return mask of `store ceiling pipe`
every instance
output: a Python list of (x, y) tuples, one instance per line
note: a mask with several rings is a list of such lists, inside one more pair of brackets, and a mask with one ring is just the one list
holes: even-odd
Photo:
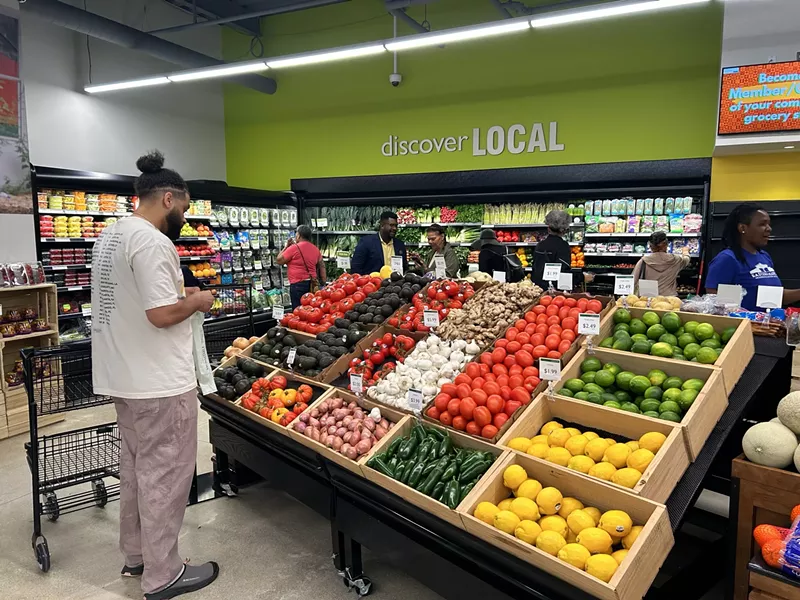
[[(183, 67), (194, 68), (231, 64), (167, 41), (117, 22), (66, 4), (57, 0), (28, 0), (20, 5), (20, 11), (33, 15), (55, 25), (59, 26), (130, 49), (136, 50)], [(263, 93), (272, 94), (277, 90), (277, 84), (275, 80), (257, 75), (247, 74), (234, 77), (234, 81), (249, 88)]]
[(496, 8), (503, 18), (511, 18), (512, 16), (505, 7), (503, 2), (500, 0), (490, 0), (491, 2)]
[(404, 9), (396, 9), (392, 10), (388, 10), (389, 14), (403, 21), (416, 31), (422, 33), (427, 33), (430, 31), (428, 29), (411, 17), (405, 13)]
[(414, 5), (428, 4), (437, 1), (435, 0), (385, 0), (385, 6), (388, 12), (389, 11), (401, 9), (404, 9)]

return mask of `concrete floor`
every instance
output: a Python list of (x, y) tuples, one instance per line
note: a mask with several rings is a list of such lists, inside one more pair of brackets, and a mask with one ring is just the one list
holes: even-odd
[[(188, 508), (180, 541), (181, 553), (195, 563), (214, 559), (222, 565), (219, 579), (209, 588), (185, 597), (200, 600), (237, 598), (297, 600), (311, 598), (318, 600), (356, 598), (355, 594), (347, 592), (334, 570), (330, 557), (330, 528), (326, 520), (287, 495), (261, 485), (245, 489), (236, 499), (218, 499)], [(30, 476), (23, 450), (26, 435), (0, 441), (0, 596), (14, 600), (135, 599), (142, 597), (138, 581), (118, 577), (123, 560), (117, 549), (118, 521), (118, 503), (112, 502), (104, 509), (93, 508), (63, 516), (55, 523), (43, 522), (43, 531), (50, 547), (52, 567), (48, 574), (41, 573), (33, 556), (30, 543), (32, 530)], [(365, 551), (365, 570), (376, 584), (374, 597), (387, 600), (434, 600), (441, 598), (402, 572), (373, 558)], [(47, 428), (45, 434), (115, 420), (113, 406), (67, 414), (67, 421)], [(210, 470), (210, 451), (205, 416), (201, 410), (198, 455), (200, 470)]]

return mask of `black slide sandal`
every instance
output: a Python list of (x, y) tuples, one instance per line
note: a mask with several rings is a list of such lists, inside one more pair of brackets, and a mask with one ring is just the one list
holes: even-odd
[(183, 572), (179, 579), (163, 590), (156, 592), (144, 594), (144, 600), (167, 600), (180, 595), (197, 591), (211, 584), (217, 577), (219, 573), (219, 565), (215, 562), (211, 561), (198, 566), (185, 565)]

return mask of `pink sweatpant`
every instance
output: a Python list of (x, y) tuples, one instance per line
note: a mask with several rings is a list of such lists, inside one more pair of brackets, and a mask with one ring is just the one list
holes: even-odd
[(120, 547), (128, 566), (145, 565), (141, 585), (145, 593), (157, 591), (169, 584), (179, 573), (183, 562), (178, 551), (178, 541), (196, 463), (197, 441), (197, 418), (198, 402), (195, 389), (178, 396), (143, 400), (114, 399), (122, 442), (120, 465)]

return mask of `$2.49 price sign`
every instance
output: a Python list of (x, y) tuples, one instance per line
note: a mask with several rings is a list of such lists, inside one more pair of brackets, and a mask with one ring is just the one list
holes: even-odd
[(580, 313), (578, 320), (578, 333), (582, 335), (599, 335), (600, 331), (600, 315), (584, 313)]

